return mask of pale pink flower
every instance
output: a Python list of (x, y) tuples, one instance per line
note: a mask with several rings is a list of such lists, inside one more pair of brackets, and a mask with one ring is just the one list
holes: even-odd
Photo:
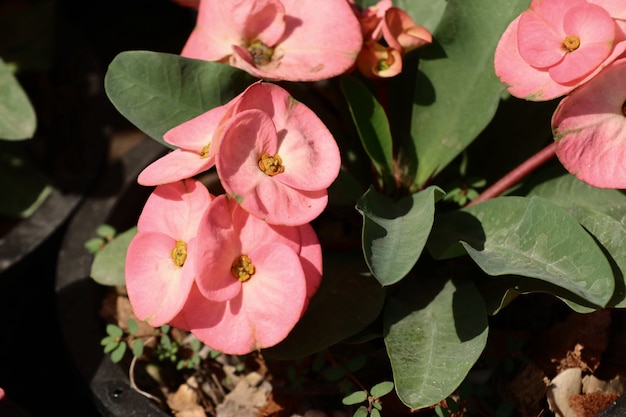
[(244, 70), (256, 77), (269, 80), (314, 81), (334, 77), (351, 68), (362, 45), (362, 38), (358, 22), (346, 0), (320, 0), (312, 1), (290, 0), (202, 0), (199, 7), (197, 22), (180, 55), (187, 57), (227, 63)]
[(181, 180), (196, 175), (213, 167), (215, 163), (215, 157), (218, 147), (216, 139), (219, 135), (221, 124), (230, 107), (237, 101), (237, 97), (226, 104), (212, 109), (200, 115), (169, 130), (164, 136), (164, 141), (177, 147), (177, 148), (146, 167), (138, 176), (138, 183), (147, 186), (153, 186)]
[(271, 224), (298, 225), (310, 222), (324, 210), (328, 201), (328, 189), (339, 173), (341, 162), (339, 149), (331, 133), (313, 111), (293, 98), (283, 88), (273, 84), (258, 82), (249, 87), (242, 95), (233, 109), (233, 115), (224, 127), (216, 160), (217, 173), (226, 192), (231, 196), (247, 211)]
[[(620, 21), (623, 8), (610, 0), (597, 0), (590, 2), (583, 0), (533, 0), (529, 8), (511, 23), (502, 36), (496, 49), (494, 62), (496, 74), (507, 87), (510, 93), (517, 97), (536, 101), (549, 100), (566, 94), (590, 79), (602, 69), (613, 61), (626, 50), (626, 38), (621, 28), (624, 22)], [(611, 11), (604, 8), (605, 4)]]
[(179, 313), (186, 300), (196, 276), (194, 258), (198, 249), (196, 236), (202, 216), (213, 198), (203, 184), (191, 179), (157, 186), (146, 202), (137, 223), (138, 232), (132, 240), (127, 251), (125, 269), (127, 292), (135, 314), (139, 319), (144, 320), (154, 327), (167, 323)]
[(605, 188), (626, 188), (626, 58), (614, 62), (584, 85), (575, 90), (562, 100), (553, 116), (552, 123), (557, 155), (561, 162), (567, 170), (581, 180), (593, 186)]
[(196, 268), (200, 272), (182, 311), (170, 324), (189, 330), (208, 346), (227, 354), (243, 354), (277, 344), (285, 338), (301, 317), (321, 281), (321, 248), (312, 228), (308, 225), (294, 227), (272, 226), (248, 213), (232, 200), (221, 194), (214, 200), (202, 220), (198, 238), (204, 244), (197, 257)]

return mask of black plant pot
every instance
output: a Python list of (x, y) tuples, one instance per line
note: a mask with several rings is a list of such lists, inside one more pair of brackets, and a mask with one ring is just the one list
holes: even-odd
[(75, 368), (87, 388), (96, 407), (103, 416), (139, 416), (143, 417), (170, 416), (153, 401), (137, 393), (130, 385), (128, 376), (119, 365), (112, 362), (108, 356), (104, 355), (100, 341), (105, 335), (105, 326), (99, 312), (106, 289), (89, 277), (93, 256), (84, 248), (84, 243), (95, 234), (96, 228), (105, 223), (114, 226), (120, 233), (135, 224), (141, 207), (152, 188), (136, 185), (137, 174), (165, 151), (164, 147), (151, 139), (147, 138), (121, 158), (120, 164), (109, 167), (94, 195), (85, 199), (69, 225), (59, 252), (56, 287), (59, 318), (66, 345), (73, 360)]
[[(89, 88), (102, 83), (103, 71), (89, 46), (74, 37), (66, 26), (59, 25), (55, 33), (64, 46), (56, 50), (53, 65), (49, 69), (21, 73), (20, 79), (34, 106), (39, 122), (33, 139), (14, 144), (24, 149), (49, 180), (52, 190), (41, 206), (26, 219), (1, 219), (0, 224), (0, 322), (2, 329), (0, 348), (0, 385), (6, 392), (8, 399), (0, 402), (0, 415), (13, 415), (4, 410), (8, 403), (17, 404), (29, 416), (49, 415), (53, 411), (62, 411), (68, 416), (81, 414), (78, 397), (68, 401), (74, 394), (74, 386), (71, 380), (65, 378), (65, 361), (61, 350), (57, 348), (62, 341), (58, 324), (54, 318), (56, 309), (54, 284), (57, 254), (67, 222), (104, 167), (107, 147), (106, 128), (108, 103), (102, 88)], [(10, 178), (19, 184), (20, 178)], [(13, 195), (5, 195), (1, 197), (11, 199)]]

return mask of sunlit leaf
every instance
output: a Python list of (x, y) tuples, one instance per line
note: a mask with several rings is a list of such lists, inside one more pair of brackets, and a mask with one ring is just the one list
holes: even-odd
[(392, 391), (394, 386), (393, 382), (389, 381), (385, 381), (375, 385), (371, 388), (370, 393), (373, 397), (375, 397), (379, 398), (385, 395), (386, 395)]
[(356, 391), (347, 396), (342, 399), (342, 403), (345, 405), (353, 405), (358, 404), (364, 402), (367, 398), (367, 393), (364, 391)]
[(406, 405), (412, 408), (422, 408), (436, 404), (447, 397), (458, 387), (481, 354), (486, 344), (488, 330), (487, 317), (481, 295), (470, 280), (455, 282), (437, 278), (421, 277), (393, 297), (389, 298), (384, 314), (386, 336), (384, 340), (391, 363), (397, 394)]
[(137, 227), (132, 228), (118, 235), (102, 249), (96, 252), (91, 268), (91, 277), (97, 282), (103, 285), (113, 286), (125, 284), (125, 278), (124, 271), (127, 249), (130, 242), (137, 232)]

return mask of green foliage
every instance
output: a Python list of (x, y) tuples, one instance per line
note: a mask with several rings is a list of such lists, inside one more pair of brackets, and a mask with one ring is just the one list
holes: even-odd
[(145, 51), (127, 51), (119, 54), (110, 64), (105, 79), (105, 91), (116, 109), (137, 127), (156, 140), (164, 144), (163, 135), (168, 130), (213, 108), (227, 103), (255, 80), (246, 73), (225, 64), (185, 58), (177, 55)]
[(442, 170), (477, 137), (494, 116), (504, 87), (493, 71), (493, 58), (497, 42), (509, 23), (528, 6), (528, 0), (504, 0), (495, 2), (491, 0), (449, 0), (444, 13), (433, 34), (434, 42), (422, 51), (415, 91), (411, 131), (414, 145), (414, 156), (418, 158), (417, 167), (414, 183), (418, 189)]
[(37, 121), (35, 111), (27, 95), (16, 78), (8, 65), (0, 57), (0, 139), (7, 140), (22, 140), (32, 138), (35, 132)]
[(357, 210), (364, 216), (362, 242), (365, 258), (372, 273), (382, 285), (391, 285), (403, 279), (416, 263), (426, 243), (433, 223), (435, 210), (434, 203), (443, 196), (443, 192), (438, 187), (432, 186), (420, 192), (404, 198), (396, 202), (370, 189), (357, 203)]
[(369, 391), (365, 390), (359, 390), (346, 395), (342, 400), (343, 405), (356, 405), (367, 401), (367, 405), (362, 405), (357, 408), (352, 417), (361, 416), (367, 416), (374, 417), (381, 416), (382, 404), (380, 398), (389, 393), (393, 390), (394, 383), (389, 381), (384, 381), (373, 386)]
[[(137, 228), (133, 227), (114, 237), (109, 234), (110, 228), (100, 229), (105, 235), (94, 239), (99, 239), (99, 248), (95, 254), (91, 269), (91, 277), (100, 284), (109, 286), (124, 285), (125, 281), (124, 269), (127, 249), (132, 239), (137, 234)], [(91, 239), (87, 244), (94, 245), (95, 240)]]

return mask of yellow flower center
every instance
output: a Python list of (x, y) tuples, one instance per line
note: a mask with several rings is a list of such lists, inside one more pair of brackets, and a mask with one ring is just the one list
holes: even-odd
[(580, 40), (578, 37), (574, 36), (568, 36), (564, 39), (563, 43), (563, 47), (569, 52), (572, 52), (580, 47)]
[(274, 50), (259, 40), (256, 40), (251, 42), (247, 49), (251, 53), (255, 66), (261, 66), (266, 65), (270, 63)]
[(282, 160), (279, 155), (270, 156), (267, 152), (260, 157), (258, 164), (259, 168), (266, 174), (270, 176), (273, 176), (284, 172), (284, 167), (282, 164)]
[(171, 255), (174, 262), (177, 266), (182, 267), (184, 264), (187, 257), (187, 244), (182, 241), (177, 241)]
[(203, 147), (200, 154), (201, 158), (208, 158), (209, 154), (210, 146), (210, 142), (205, 146)]
[(233, 263), (231, 267), (231, 272), (232, 276), (241, 282), (247, 282), (255, 272), (255, 268), (250, 258), (244, 255), (240, 255)]

